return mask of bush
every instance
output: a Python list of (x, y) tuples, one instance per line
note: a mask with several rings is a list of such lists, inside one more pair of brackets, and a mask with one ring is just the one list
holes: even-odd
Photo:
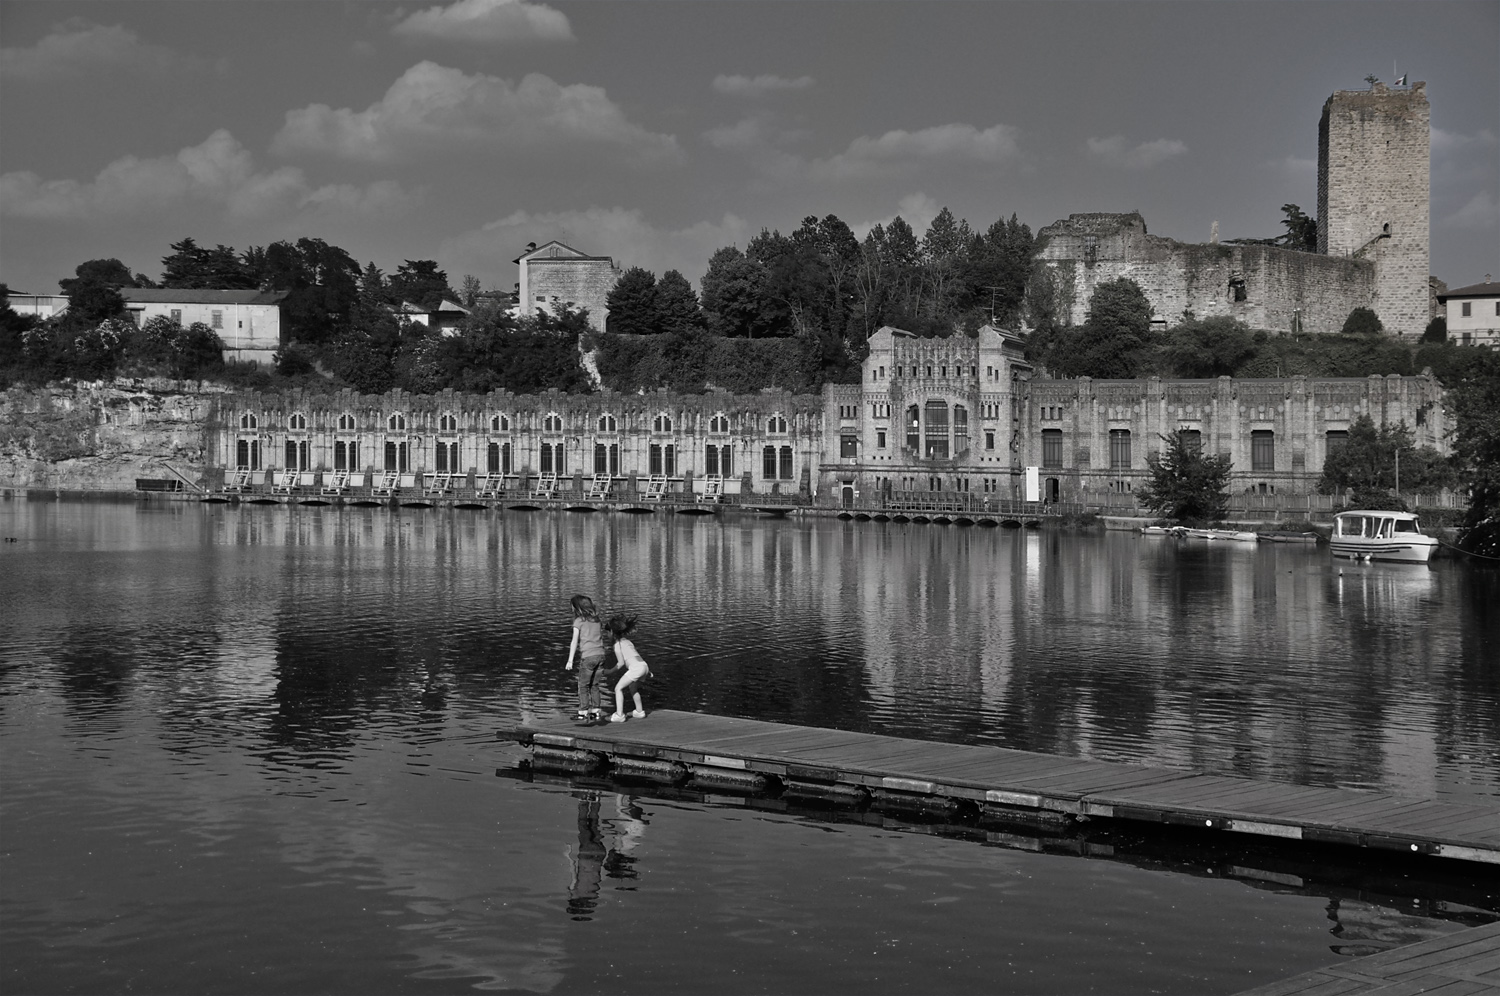
[(1377, 334), (1383, 331), (1383, 324), (1372, 309), (1365, 307), (1357, 307), (1352, 309), (1341, 330), (1344, 334)]

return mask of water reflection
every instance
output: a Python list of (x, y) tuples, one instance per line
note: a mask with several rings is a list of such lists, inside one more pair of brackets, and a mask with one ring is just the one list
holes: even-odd
[(567, 911), (574, 921), (590, 921), (598, 903), (602, 879), (606, 877), (614, 881), (629, 881), (637, 878), (635, 850), (645, 833), (646, 825), (642, 808), (631, 798), (615, 793), (609, 793), (612, 816), (606, 819), (601, 816), (601, 793), (593, 790), (578, 792), (578, 838), (576, 847), (571, 854), (572, 878), (568, 890)]

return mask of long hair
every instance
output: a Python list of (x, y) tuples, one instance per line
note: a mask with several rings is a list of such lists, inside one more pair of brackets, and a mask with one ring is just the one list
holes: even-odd
[(583, 618), (598, 622), (597, 610), (591, 598), (582, 594), (575, 594), (570, 601), (575, 618)]
[(609, 633), (612, 641), (616, 641), (629, 635), (635, 628), (637, 621), (637, 616), (620, 614), (612, 617), (604, 625), (605, 631)]

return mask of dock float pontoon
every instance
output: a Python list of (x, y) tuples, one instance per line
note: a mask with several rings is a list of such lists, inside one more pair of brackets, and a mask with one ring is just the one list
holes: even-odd
[(996, 747), (941, 743), (660, 709), (642, 720), (589, 726), (562, 719), (499, 730), (499, 737), (532, 748), (537, 760), (557, 770), (591, 773), (607, 767), (616, 774), (671, 783), (690, 782), (753, 793), (775, 791), (847, 805), (871, 804), (940, 814), (963, 810), (1064, 819), (1108, 819), (1184, 826), (1258, 836), (1500, 864), (1500, 808), (1403, 797), (1386, 793), (1290, 785), (1179, 770), (1047, 755)]

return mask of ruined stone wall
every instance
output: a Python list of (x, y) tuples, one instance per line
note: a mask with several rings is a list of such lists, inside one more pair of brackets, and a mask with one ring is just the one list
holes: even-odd
[(1153, 319), (1167, 326), (1179, 323), (1187, 311), (1199, 318), (1228, 316), (1256, 328), (1278, 331), (1338, 332), (1352, 308), (1375, 306), (1375, 265), (1367, 259), (1344, 259), (1268, 246), (1189, 244), (1148, 234), (1144, 219), (1138, 214), (1077, 214), (1039, 230), (1040, 260), (1066, 288), (1066, 306), (1062, 312), (1073, 325), (1083, 323), (1094, 288), (1125, 276), (1139, 284), (1153, 307)]
[(45, 388), (12, 387), (0, 394), (0, 483), (6, 486), (133, 491), (137, 478), (174, 478), (168, 464), (194, 482), (203, 483), (212, 478), (212, 443), (217, 431), (214, 415), (219, 389), (197, 383), (152, 379), (127, 382), (91, 383)]
[(1391, 89), (1377, 82), (1367, 91), (1336, 91), (1325, 103), (1319, 125), (1318, 197), (1319, 249), (1332, 257), (1363, 256), (1375, 263), (1377, 297), (1373, 306), (1388, 330), (1403, 334), (1421, 334), (1431, 313), (1429, 291), (1430, 107), (1422, 81), (1406, 89)]

